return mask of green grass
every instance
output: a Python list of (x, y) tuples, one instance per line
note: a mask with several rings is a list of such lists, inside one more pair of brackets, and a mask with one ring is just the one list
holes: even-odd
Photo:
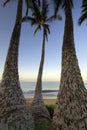
[(39, 120), (35, 121), (35, 130), (52, 130), (52, 125), (51, 121), (47, 120), (48, 119), (40, 118), (42, 119), (37, 119)]
[[(35, 121), (35, 130), (52, 130), (52, 122), (51, 121), (44, 118), (41, 118)], [(48, 104), (50, 105), (45, 105), (49, 112), (52, 120), (53, 117), (54, 109), (55, 108), (55, 104)]]
[(51, 118), (53, 118), (54, 108), (55, 108), (55, 104), (48, 104), (50, 105), (46, 105), (46, 107), (48, 110), (50, 114)]

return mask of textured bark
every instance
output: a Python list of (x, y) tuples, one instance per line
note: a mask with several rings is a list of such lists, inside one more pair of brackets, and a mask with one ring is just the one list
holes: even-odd
[(44, 30), (43, 32), (43, 38), (42, 51), (41, 60), (39, 69), (37, 81), (36, 85), (34, 98), (31, 105), (31, 109), (34, 119), (36, 119), (42, 117), (50, 119), (50, 117), (49, 113), (44, 104), (42, 93), (42, 78), (43, 68), (44, 62), (45, 48), (45, 39)]
[(0, 125), (2, 128), (6, 126), (6, 129), (11, 130), (33, 130), (33, 120), (28, 107), (27, 108), (26, 102), (24, 98), (23, 93), (20, 87), (20, 85), (18, 73), (18, 54), (19, 42), (20, 38), (21, 26), (22, 12), (23, 0), (18, 0), (17, 14), (14, 28), (12, 34), (7, 56), (4, 68), (4, 70), (1, 83), (0, 84)]
[(87, 130), (87, 91), (84, 85), (81, 75), (79, 67), (78, 62), (76, 55), (74, 44), (73, 26), (73, 25), (71, 8), (70, 7), (70, 2), (69, 0), (65, 0), (65, 26), (63, 43), (62, 54), (62, 68), (60, 85), (59, 92), (57, 98), (56, 107), (54, 111), (53, 122), (53, 130)]

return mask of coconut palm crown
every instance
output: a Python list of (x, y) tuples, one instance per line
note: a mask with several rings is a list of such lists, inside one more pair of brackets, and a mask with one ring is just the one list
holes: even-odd
[[(54, 20), (54, 16), (50, 16), (49, 18), (49, 6), (46, 0), (41, 0), (43, 1), (38, 1), (37, 3), (37, 0), (35, 4), (33, 1), (33, 10), (32, 17), (25, 16), (23, 19), (23, 21), (27, 21), (31, 22), (32, 27), (33, 26), (36, 26), (36, 28), (34, 32), (35, 35), (37, 31), (43, 29), (43, 36), (42, 51), (41, 59), (39, 68), (37, 80), (36, 85), (35, 91), (34, 98), (32, 102), (31, 107), (32, 112), (35, 119), (40, 117), (44, 117), (50, 119), (49, 113), (48, 112), (44, 104), (42, 93), (42, 79), (43, 67), (44, 63), (45, 49), (45, 41), (48, 40), (48, 34), (50, 34), (50, 29), (49, 22), (52, 22)], [(62, 19), (61, 18), (58, 14), (57, 17), (58, 19)]]
[(84, 85), (84, 83), (81, 75), (77, 58), (75, 49), (74, 38), (73, 20), (72, 15), (72, 9), (73, 1), (69, 0), (53, 0), (55, 8), (55, 16), (57, 13), (58, 10), (59, 12), (60, 7), (63, 7), (65, 14), (65, 21), (64, 32), (62, 50), (62, 61), (61, 68), (62, 66), (61, 73), (60, 85), (57, 97), (56, 106), (55, 111), (54, 109), (53, 124), (53, 130), (82, 130), (80, 129), (86, 130), (87, 128), (87, 91)]

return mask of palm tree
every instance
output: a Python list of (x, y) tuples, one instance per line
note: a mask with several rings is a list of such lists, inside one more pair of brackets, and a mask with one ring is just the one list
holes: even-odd
[[(42, 49), (42, 52), (40, 64), (38, 74), (36, 85), (35, 91), (34, 98), (31, 105), (31, 109), (34, 117), (34, 119), (36, 119), (40, 117), (42, 117), (50, 119), (50, 117), (49, 113), (46, 108), (44, 104), (42, 93), (42, 79), (43, 69), (45, 54), (45, 41), (48, 40), (48, 34), (50, 34), (49, 22), (52, 22), (54, 18), (53, 16), (49, 17), (48, 18), (48, 14), (49, 10), (48, 11), (49, 6), (46, 0), (42, 0), (42, 2), (39, 1), (39, 4), (37, 1), (35, 5), (35, 3), (33, 3), (34, 8), (33, 9), (33, 17), (29, 17), (27, 16), (26, 18), (26, 15), (23, 19), (23, 21), (27, 21), (31, 22), (32, 27), (34, 25), (36, 25), (36, 28), (34, 33), (35, 35), (37, 31), (42, 29), (43, 31)], [(62, 18), (58, 15), (58, 17), (56, 18), (60, 19)]]
[(56, 107), (54, 111), (53, 122), (53, 130), (86, 130), (87, 128), (87, 91), (84, 85), (81, 75), (80, 71), (76, 54), (74, 42), (73, 25), (72, 12), (71, 8), (73, 4), (73, 1), (71, 0), (53, 0), (55, 5), (55, 16), (61, 5), (64, 9), (65, 13), (65, 24), (63, 41), (62, 52), (62, 68), (61, 75), (60, 86), (58, 94), (56, 103)]
[[(12, 34), (8, 51), (3, 73), (2, 80), (0, 86), (0, 128), (5, 129), (4, 127), (6, 127), (6, 130), (24, 130), (33, 130), (34, 124), (33, 125), (33, 120), (29, 109), (24, 98), (23, 93), (20, 87), (19, 77), (18, 72), (18, 52), (19, 44), (21, 29), (22, 11), (23, 4), (23, 0), (18, 0), (17, 13), (15, 23)], [(4, 7), (6, 3), (12, 1), (10, 0), (6, 0), (5, 4), (4, 2)]]
[(81, 25), (86, 19), (87, 21), (87, 1), (85, 0), (83, 0), (82, 5), (82, 11), (81, 12), (82, 14), (78, 21), (79, 25)]

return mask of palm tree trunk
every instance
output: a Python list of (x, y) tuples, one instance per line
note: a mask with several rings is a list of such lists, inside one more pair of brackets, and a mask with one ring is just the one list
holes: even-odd
[(78, 62), (76, 55), (74, 43), (73, 25), (72, 14), (70, 6), (70, 0), (65, 0), (65, 26), (63, 43), (62, 52), (62, 68), (60, 85), (59, 92), (58, 94), (56, 107), (54, 112), (53, 123), (53, 130), (71, 130), (69, 129), (76, 130), (82, 130), (80, 129), (86, 130), (87, 128), (87, 92), (82, 79), (79, 67)]
[(0, 121), (1, 125), (6, 123), (6, 126), (8, 126), (8, 130), (15, 130), (13, 129), (20, 130), (18, 129), (23, 130), (24, 127), (25, 129), (26, 130), (30, 130), (30, 126), (31, 128), (31, 130), (33, 130), (33, 124), (32, 117), (30, 113), (26, 104), (26, 102), (24, 98), (23, 93), (20, 87), (20, 85), (18, 73), (18, 56), (19, 42), (20, 38), (21, 28), (22, 12), (23, 0), (18, 0), (18, 4), (17, 11), (16, 19), (12, 34), (10, 42), (10, 45), (8, 51), (3, 73), (2, 80), (0, 86)]
[(34, 97), (34, 99), (32, 103), (33, 105), (34, 103), (37, 104), (37, 102), (43, 105), (44, 104), (43, 100), (42, 91), (42, 81), (43, 67), (44, 63), (45, 49), (45, 40), (44, 31), (43, 33), (43, 37), (42, 50), (41, 60), (40, 63), (38, 75), (36, 85)]
[(44, 63), (45, 49), (45, 37), (44, 28), (43, 31), (43, 37), (42, 52), (41, 59), (39, 69), (37, 80), (36, 85), (35, 91), (34, 98), (31, 105), (31, 108), (34, 119), (37, 119), (39, 117), (43, 117), (51, 119), (50, 118), (49, 113), (46, 108), (44, 104), (42, 93), (42, 81), (43, 67)]

